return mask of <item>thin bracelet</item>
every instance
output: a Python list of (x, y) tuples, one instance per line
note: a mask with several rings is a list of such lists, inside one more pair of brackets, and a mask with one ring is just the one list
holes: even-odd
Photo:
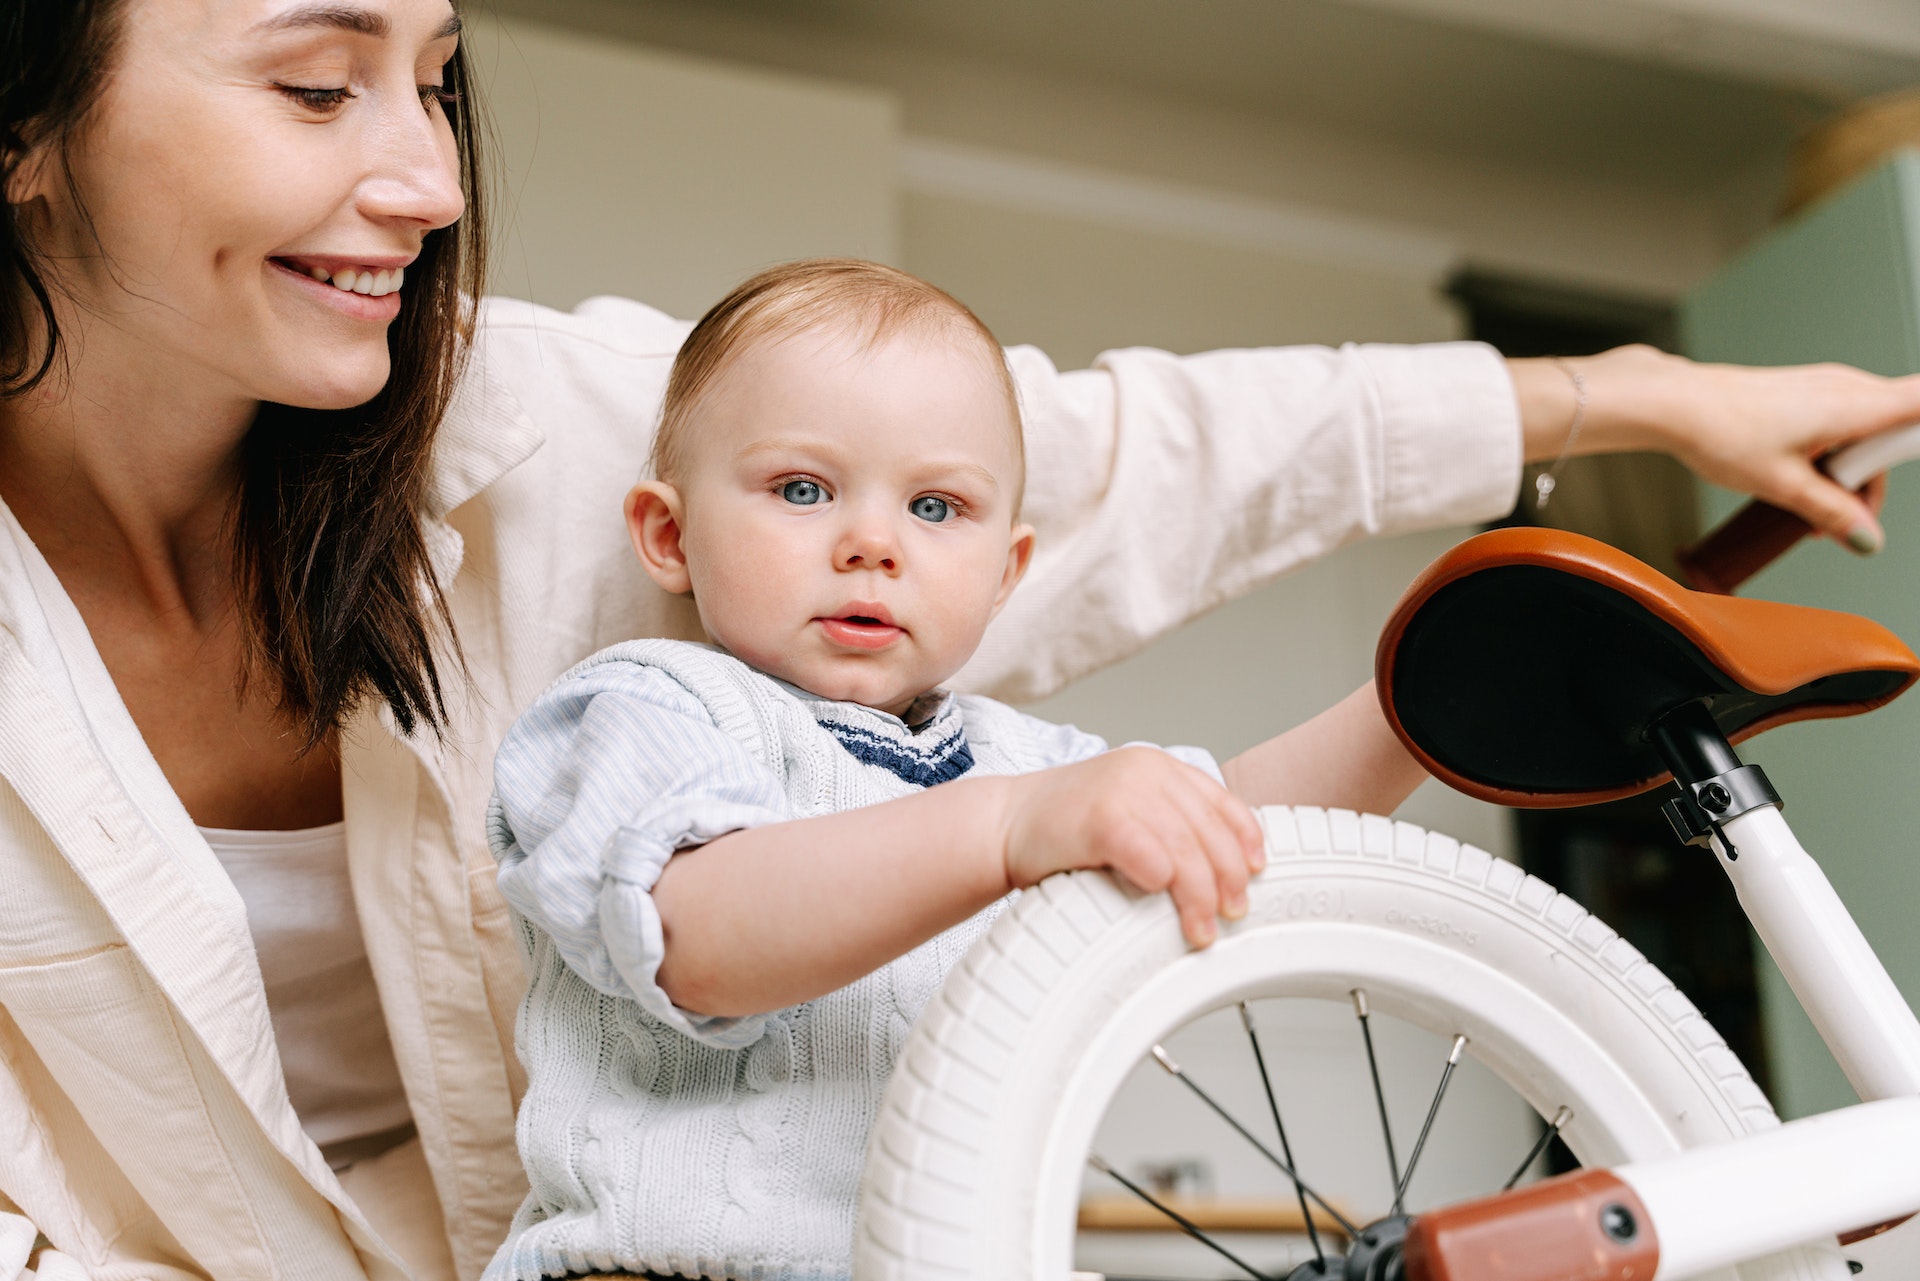
[(1570, 378), (1575, 396), (1574, 413), (1560, 452), (1548, 469), (1538, 474), (1535, 479), (1536, 496), (1535, 507), (1537, 511), (1545, 508), (1555, 487), (1557, 474), (1569, 455), (1583, 423), (1588, 403), (1588, 393), (1583, 375), (1558, 356), (1551, 356), (1550, 360)]

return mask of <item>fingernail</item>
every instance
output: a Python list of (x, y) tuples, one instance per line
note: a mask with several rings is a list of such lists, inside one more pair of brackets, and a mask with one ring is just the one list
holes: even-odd
[(1863, 556), (1875, 554), (1883, 548), (1883, 536), (1879, 530), (1871, 525), (1863, 523), (1850, 529), (1845, 536), (1846, 545), (1854, 552)]
[(1245, 895), (1241, 894), (1230, 899), (1223, 907), (1221, 914), (1224, 918), (1230, 921), (1238, 921), (1246, 916), (1248, 909), (1248, 902)]
[(1257, 873), (1265, 869), (1268, 861), (1264, 848), (1256, 848), (1249, 860), (1249, 867), (1253, 872)]
[(1217, 927), (1213, 921), (1209, 920), (1201, 923), (1195, 931), (1193, 940), (1196, 947), (1205, 947), (1211, 944), (1217, 937)]

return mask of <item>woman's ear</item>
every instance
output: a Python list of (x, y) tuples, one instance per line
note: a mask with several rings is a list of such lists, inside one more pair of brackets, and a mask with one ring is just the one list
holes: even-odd
[(1030, 525), (1020, 524), (1013, 529), (1003, 578), (993, 603), (992, 614), (997, 615), (1027, 571), (1035, 543), (1035, 531)]
[(6, 148), (0, 156), (0, 164), (6, 176), (4, 199), (9, 205), (23, 206), (49, 195), (48, 182), (51, 177), (48, 150), (45, 145), (28, 147), (17, 144)]
[(648, 480), (637, 484), (627, 495), (624, 506), (626, 522), (635, 552), (649, 576), (664, 590), (678, 595), (691, 591), (691, 580), (682, 543), (684, 515), (682, 500), (675, 487), (662, 481)]

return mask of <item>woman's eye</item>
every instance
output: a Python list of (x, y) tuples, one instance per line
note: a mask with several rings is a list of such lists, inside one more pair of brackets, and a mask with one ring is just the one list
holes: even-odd
[(814, 505), (824, 500), (824, 492), (818, 483), (810, 480), (790, 480), (783, 485), (780, 492), (784, 500), (795, 505)]
[(446, 89), (442, 84), (420, 84), (418, 88), (422, 105), (430, 110), (436, 102), (446, 111), (450, 111), (460, 100), (460, 93)]
[(918, 518), (931, 523), (941, 523), (947, 521), (952, 516), (952, 507), (945, 499), (929, 495), (923, 495), (913, 500), (909, 506), (910, 512)]
[(276, 84), (276, 88), (301, 105), (317, 113), (327, 114), (337, 110), (356, 95), (346, 87), (332, 88), (319, 88), (282, 84)]

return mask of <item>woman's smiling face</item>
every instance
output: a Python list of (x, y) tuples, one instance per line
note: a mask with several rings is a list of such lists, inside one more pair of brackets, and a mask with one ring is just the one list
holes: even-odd
[(457, 43), (458, 19), (445, 0), (128, 0), (104, 93), (68, 149), (65, 173), (56, 156), (33, 157), (17, 176), (10, 198), (76, 316), (72, 339), (111, 354), (122, 375), (149, 386), (316, 408), (343, 408), (369, 401), (388, 381), (387, 327), (408, 299), (402, 268), (418, 256), (426, 233), (456, 221), (463, 209), (457, 148), (438, 90)]

